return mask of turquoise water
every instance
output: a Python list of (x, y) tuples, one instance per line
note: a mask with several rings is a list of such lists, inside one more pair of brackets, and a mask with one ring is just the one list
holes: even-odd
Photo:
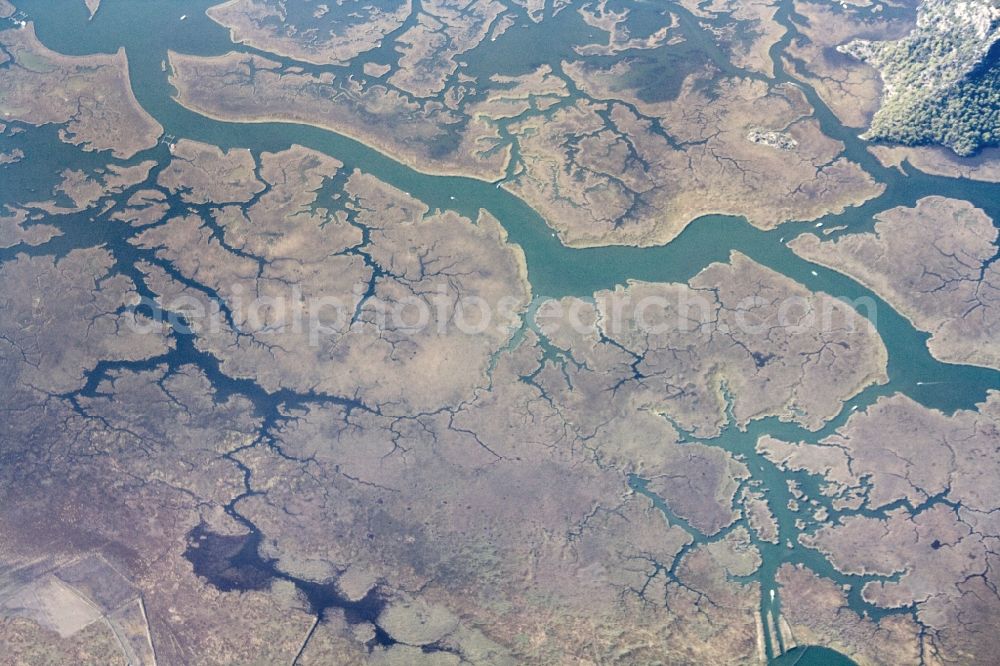
[(772, 666), (855, 666), (855, 662), (841, 654), (827, 648), (815, 646), (808, 646), (793, 649), (772, 661)]
[[(50, 48), (70, 55), (127, 50), (134, 91), (141, 104), (164, 126), (166, 133), (227, 147), (244, 146), (256, 152), (281, 150), (295, 142), (332, 155), (410, 193), (434, 207), (454, 209), (472, 218), (483, 207), (497, 217), (526, 255), (530, 280), (536, 297), (586, 296), (631, 280), (686, 281), (713, 261), (725, 261), (734, 249), (812, 289), (855, 301), (869, 298), (876, 308), (859, 310), (872, 318), (889, 351), (889, 384), (866, 390), (819, 434), (771, 419), (754, 422), (745, 433), (730, 427), (718, 438), (704, 442), (743, 455), (755, 478), (763, 483), (781, 527), (779, 545), (757, 542), (765, 563), (753, 578), (762, 584), (761, 609), (768, 618), (780, 613), (780, 593), (770, 602), (775, 570), (784, 562), (803, 563), (840, 583), (852, 583), (851, 607), (877, 617), (886, 612), (869, 606), (860, 599), (860, 584), (869, 578), (842, 576), (814, 551), (797, 546), (795, 519), (806, 519), (807, 531), (816, 525), (806, 514), (788, 511), (786, 479), (795, 478), (809, 497), (820, 500), (819, 478), (782, 472), (753, 452), (757, 437), (765, 433), (786, 439), (815, 441), (845, 422), (851, 407), (865, 408), (880, 396), (900, 391), (926, 405), (947, 411), (973, 407), (991, 389), (1000, 388), (1000, 373), (988, 369), (945, 364), (932, 359), (926, 348), (927, 335), (916, 330), (887, 304), (853, 280), (798, 258), (783, 243), (813, 225), (790, 223), (769, 232), (759, 231), (741, 218), (709, 216), (697, 220), (668, 246), (642, 249), (625, 247), (572, 249), (562, 246), (538, 214), (522, 201), (491, 184), (467, 178), (427, 176), (348, 138), (316, 128), (284, 123), (248, 124), (218, 122), (188, 111), (175, 102), (161, 66), (168, 49), (200, 55), (218, 55), (234, 49), (226, 31), (203, 15), (214, 0), (104, 0), (95, 20), (89, 22), (83, 2), (16, 1), (35, 23), (39, 38)], [(969, 200), (1000, 221), (1000, 186), (919, 175), (905, 177), (876, 163), (854, 131), (842, 126), (809, 88), (805, 88), (825, 132), (845, 143), (845, 153), (888, 186), (884, 195), (858, 208), (824, 219), (826, 226), (846, 225), (849, 232), (870, 229), (873, 214), (935, 193)], [(570, 10), (554, 18), (556, 30), (548, 24), (513, 27), (503, 38), (468, 57), (470, 70), (524, 72), (544, 62), (557, 64), (571, 44), (587, 42), (593, 32)], [(0, 201), (43, 199), (65, 164), (99, 165), (105, 156), (85, 154), (58, 141), (54, 129), (48, 128), (4, 140), (5, 146), (21, 145), (29, 157), (15, 169), (5, 169)], [(113, 225), (91, 224), (77, 216), (64, 225), (68, 235), (53, 246), (102, 242), (129, 256)], [(725, 64), (725, 57), (685, 11), (675, 7), (693, 59)], [(813, 648), (803, 653), (790, 653), (774, 663), (824, 663), (828, 652)], [(161, 146), (133, 159), (168, 159), (166, 148)], [(650, 77), (673, 66), (669, 60), (648, 62)], [(781, 16), (788, 26), (789, 2), (784, 3)], [(642, 479), (633, 479), (633, 488), (644, 493)], [(779, 66), (775, 76), (780, 81), (790, 80)], [(768, 640), (769, 656), (781, 650)], [(657, 94), (670, 95), (669, 84)], [(687, 527), (700, 542), (706, 539)], [(791, 32), (777, 49), (793, 37)]]

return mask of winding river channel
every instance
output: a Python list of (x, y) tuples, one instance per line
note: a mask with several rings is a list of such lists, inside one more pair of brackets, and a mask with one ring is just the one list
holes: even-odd
[[(814, 224), (788, 223), (768, 232), (753, 228), (743, 218), (711, 216), (698, 219), (669, 245), (651, 248), (615, 247), (576, 250), (563, 246), (538, 214), (518, 198), (491, 183), (466, 178), (425, 175), (345, 136), (308, 126), (276, 123), (227, 123), (203, 117), (176, 104), (163, 64), (168, 50), (201, 55), (219, 55), (234, 50), (253, 51), (231, 43), (228, 31), (209, 20), (203, 12), (214, 0), (105, 0), (91, 22), (82, 1), (16, 0), (47, 47), (73, 56), (126, 49), (134, 92), (142, 106), (163, 125), (167, 134), (222, 146), (248, 147), (256, 154), (283, 149), (295, 143), (335, 156), (349, 168), (359, 168), (409, 193), (433, 207), (450, 208), (473, 218), (481, 207), (495, 216), (526, 254), (530, 284), (536, 297), (588, 296), (632, 279), (667, 282), (686, 281), (712, 262), (727, 260), (734, 249), (810, 288), (857, 302), (869, 298), (876, 308), (859, 310), (874, 321), (889, 351), (889, 383), (870, 388), (846, 404), (841, 414), (817, 433), (771, 419), (754, 421), (744, 433), (731, 426), (719, 437), (705, 442), (743, 455), (755, 479), (763, 482), (781, 529), (778, 545), (754, 540), (763, 557), (763, 567), (750, 577), (760, 581), (762, 613), (776, 620), (781, 606), (773, 576), (783, 562), (803, 563), (821, 575), (851, 586), (850, 603), (855, 610), (878, 617), (889, 612), (913, 613), (913, 609), (883, 610), (861, 600), (861, 584), (874, 577), (840, 575), (818, 552), (797, 545), (796, 518), (813, 525), (807, 512), (792, 512), (786, 507), (791, 496), (785, 480), (792, 478), (834, 518), (845, 514), (830, 507), (819, 491), (822, 478), (783, 472), (753, 450), (758, 437), (765, 433), (790, 441), (817, 441), (843, 424), (854, 409), (863, 409), (881, 396), (902, 392), (925, 405), (947, 411), (974, 407), (990, 389), (1000, 389), (1000, 372), (976, 367), (944, 364), (929, 356), (924, 335), (881, 299), (851, 279), (798, 258), (784, 243)], [(873, 158), (855, 132), (841, 125), (812, 90), (802, 85), (826, 134), (846, 144), (845, 154), (887, 186), (884, 194), (864, 205), (821, 220), (828, 227), (845, 225), (847, 233), (871, 229), (873, 214), (934, 194), (969, 200), (1000, 221), (1000, 185), (936, 177), (884, 168)], [(17, 138), (33, 161), (19, 177), (44, 199), (45, 186), (69, 159), (81, 162), (78, 151), (59, 142), (54, 130), (43, 129)], [(51, 252), (53, 247), (103, 243), (114, 249), (121, 263), (136, 251), (120, 236), (122, 227), (75, 215), (57, 223), (66, 235), (32, 251)], [(546, 22), (512, 31), (512, 47), (501, 53), (496, 47), (478, 58), (506, 59), (498, 69), (505, 72), (561, 59), (566, 49), (550, 45), (532, 50), (536, 31), (558, 32), (557, 27)], [(673, 5), (689, 40), (710, 40), (683, 9)], [(781, 50), (795, 34), (790, 0), (785, 0), (778, 17), (790, 30), (775, 50)], [(224, 378), (216, 367), (206, 369), (223, 390), (247, 392), (253, 388)], [(639, 478), (630, 482), (635, 491), (649, 495), (671, 520), (683, 525)], [(154, 158), (164, 163), (170, 158), (166, 146), (162, 145), (134, 157), (133, 162)], [(173, 352), (204, 367), (211, 362), (188, 345)], [(800, 664), (833, 662), (829, 652), (799, 653)], [(554, 18), (567, 23), (566, 31), (588, 31), (568, 10)], [(776, 80), (790, 81), (776, 56)], [(769, 656), (782, 651), (767, 638)], [(280, 396), (257, 396), (260, 401), (276, 401)], [(471, 58), (469, 68), (484, 66)]]

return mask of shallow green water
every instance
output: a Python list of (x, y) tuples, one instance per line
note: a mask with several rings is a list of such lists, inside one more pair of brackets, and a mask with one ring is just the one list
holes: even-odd
[[(95, 20), (89, 22), (83, 2), (16, 1), (35, 23), (39, 38), (52, 49), (69, 54), (113, 52), (123, 45), (128, 55), (134, 90), (139, 101), (172, 135), (227, 147), (246, 146), (255, 152), (280, 150), (296, 143), (320, 150), (388, 182), (435, 207), (450, 208), (472, 217), (483, 207), (497, 217), (524, 251), (535, 296), (587, 295), (631, 280), (686, 281), (713, 261), (725, 261), (733, 249), (811, 288), (856, 302), (867, 299), (875, 308), (859, 310), (873, 319), (889, 351), (889, 384), (869, 389), (846, 406), (843, 413), (817, 434), (771, 419), (754, 422), (745, 433), (731, 427), (709, 443), (743, 455), (755, 478), (762, 481), (782, 530), (779, 545), (756, 542), (765, 562), (754, 578), (762, 581), (762, 611), (775, 616), (780, 610), (780, 595), (770, 598), (775, 572), (783, 562), (800, 562), (841, 583), (852, 583), (851, 606), (878, 616), (879, 612), (860, 601), (860, 586), (866, 579), (839, 575), (817, 552), (797, 546), (795, 519), (808, 517), (786, 509), (790, 496), (784, 480), (794, 477), (809, 497), (819, 499), (817, 478), (783, 473), (753, 451), (757, 437), (765, 433), (786, 439), (815, 441), (844, 423), (852, 407), (864, 408), (880, 396), (900, 391), (924, 404), (948, 411), (973, 407), (991, 389), (1000, 388), (1000, 372), (940, 363), (928, 355), (926, 338), (884, 302), (852, 280), (796, 257), (783, 243), (813, 225), (790, 223), (767, 233), (738, 218), (709, 216), (696, 221), (668, 246), (643, 249), (620, 247), (576, 250), (563, 247), (538, 214), (520, 200), (489, 183), (465, 178), (428, 176), (403, 165), (351, 139), (311, 127), (280, 123), (248, 124), (218, 122), (188, 111), (174, 102), (161, 65), (168, 49), (202, 55), (218, 55), (234, 49), (227, 32), (203, 15), (212, 0), (104, 0)], [(919, 175), (908, 177), (881, 167), (851, 130), (844, 128), (807, 88), (824, 132), (844, 142), (846, 155), (861, 164), (887, 186), (886, 194), (863, 206), (823, 220), (827, 226), (846, 225), (851, 232), (871, 228), (873, 214), (935, 193), (970, 200), (1000, 221), (1000, 186)], [(468, 58), (471, 70), (489, 67), (518, 74), (543, 62), (558, 62), (572, 41), (586, 40), (592, 31), (567, 11), (555, 20), (566, 31), (541, 45), (542, 26), (512, 27), (508, 41), (500, 40)], [(60, 143), (48, 129), (18, 138), (29, 157), (5, 179), (0, 201), (44, 199), (56, 173), (68, 163), (102, 162), (103, 156), (80, 157), (78, 150)], [(697, 31), (689, 14), (679, 10), (697, 57), (720, 61), (716, 46)], [(812, 647), (797, 663), (822, 663), (827, 653)], [(168, 158), (162, 146), (134, 158)], [(796, 663), (791, 654), (775, 663)], [(102, 236), (101, 241), (114, 245), (116, 239)], [(779, 67), (777, 79), (788, 80)], [(777, 652), (768, 640), (769, 655)]]
[(773, 666), (855, 666), (855, 662), (841, 654), (827, 648), (815, 646), (809, 646), (794, 649), (772, 661)]
[[(295, 142), (334, 155), (351, 167), (358, 167), (410, 193), (434, 207), (454, 209), (472, 217), (482, 207), (494, 214), (526, 253), (532, 290), (539, 296), (587, 295), (632, 279), (651, 281), (685, 281), (713, 261), (725, 261), (735, 249), (813, 289), (851, 300), (869, 297), (877, 304), (875, 321), (890, 351), (891, 390), (902, 390), (925, 404), (948, 410), (975, 405), (989, 388), (1000, 386), (1000, 372), (943, 364), (930, 357), (923, 342), (927, 338), (867, 290), (848, 278), (797, 258), (782, 242), (813, 226), (791, 223), (769, 232), (760, 231), (739, 218), (710, 216), (699, 219), (668, 246), (642, 249), (627, 247), (572, 249), (562, 246), (537, 213), (517, 198), (484, 182), (466, 178), (429, 176), (417, 172), (353, 140), (313, 127), (281, 123), (246, 124), (218, 122), (188, 111), (173, 101), (161, 64), (168, 49), (204, 55), (222, 54), (234, 48), (226, 31), (202, 14), (212, 0), (157, 2), (149, 0), (106, 0), (92, 23), (86, 20), (86, 10), (73, 11), (75, 5), (26, 0), (18, 3), (36, 23), (36, 32), (46, 45), (61, 52), (77, 54), (114, 51), (123, 44), (128, 54), (134, 90), (141, 104), (164, 126), (167, 133), (228, 147), (245, 146), (257, 152), (281, 150)], [(889, 185), (889, 193), (869, 205), (828, 219), (827, 225), (846, 224), (853, 230), (870, 226), (872, 212), (911, 203), (931, 192), (969, 199), (1000, 216), (997, 186), (937, 178), (903, 178), (894, 170), (879, 169), (878, 176)], [(916, 382), (938, 382), (921, 388)], [(189, 17), (183, 22), (177, 19), (184, 12)]]

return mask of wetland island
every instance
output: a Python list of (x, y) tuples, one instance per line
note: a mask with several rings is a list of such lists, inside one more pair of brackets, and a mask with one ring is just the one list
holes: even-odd
[(863, 666), (1000, 664), (1000, 109), (1000, 4), (995, 0), (220, 0), (0, 0), (0, 665), (173, 665), (857, 664)]

